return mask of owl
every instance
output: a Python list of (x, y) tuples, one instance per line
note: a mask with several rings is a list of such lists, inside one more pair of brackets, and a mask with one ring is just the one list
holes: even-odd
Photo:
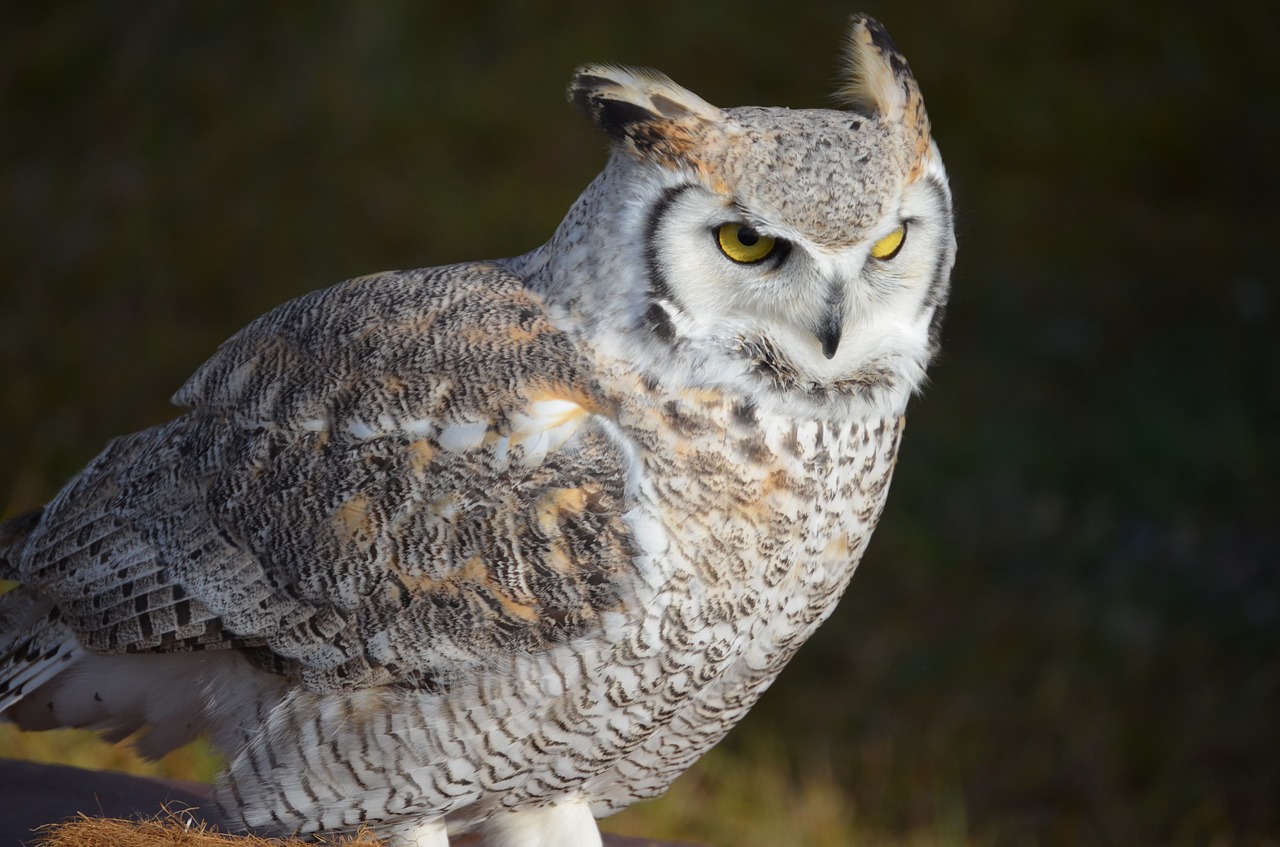
[(44, 508), (0, 524), (0, 577), (20, 583), (0, 600), (0, 714), (22, 728), (89, 727), (156, 755), (204, 734), (228, 760), (215, 792), (222, 823), (233, 830), (309, 836), (369, 828), (391, 843), (444, 847), (451, 835), (474, 830), (491, 847), (600, 845), (596, 819), (661, 792), (741, 719), (843, 593), (883, 509), (908, 404), (935, 349), (955, 251), (949, 185), (914, 76), (883, 28), (870, 17), (852, 18), (839, 109), (717, 108), (659, 73), (597, 64), (576, 71), (568, 98), (610, 138), (611, 157), (545, 245), (516, 258), (365, 276), (297, 299), (256, 320), (225, 343), (173, 397), (184, 413), (167, 423), (114, 440)]

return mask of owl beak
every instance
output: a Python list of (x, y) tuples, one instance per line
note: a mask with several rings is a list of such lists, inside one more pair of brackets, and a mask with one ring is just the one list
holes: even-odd
[(841, 340), (843, 329), (844, 297), (845, 286), (837, 280), (832, 280), (829, 284), (822, 312), (814, 332), (821, 345), (824, 356), (829, 360), (835, 356)]
[(829, 360), (833, 358), (839, 346), (842, 335), (842, 329), (841, 310), (834, 308), (828, 308), (823, 314), (815, 333), (821, 345), (824, 356)]

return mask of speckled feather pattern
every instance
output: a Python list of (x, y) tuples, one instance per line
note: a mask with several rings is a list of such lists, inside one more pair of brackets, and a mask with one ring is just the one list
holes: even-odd
[[(186, 411), (168, 423), (115, 440), (41, 511), (0, 525), (0, 573), (23, 584), (0, 600), (0, 714), (30, 729), (77, 724), (120, 737), (139, 730), (150, 754), (206, 732), (230, 760), (216, 792), (226, 825), (273, 834), (339, 832), (367, 825), (389, 839), (440, 847), (451, 833), (478, 827), (493, 847), (526, 847), (561, 832), (567, 847), (599, 845), (592, 819), (659, 793), (738, 722), (842, 596), (878, 520), (897, 458), (906, 404), (932, 353), (954, 253), (949, 192), (914, 79), (878, 23), (855, 16), (850, 40), (858, 72), (845, 91), (856, 111), (714, 107), (657, 73), (590, 65), (575, 76), (569, 97), (614, 140), (613, 156), (546, 245), (518, 258), (365, 276), (297, 299), (258, 319), (224, 344), (173, 398)], [(732, 219), (785, 245), (771, 261), (745, 265), (719, 253), (717, 229)], [(909, 234), (902, 259), (869, 260), (868, 246), (896, 224)]]
[[(616, 450), (604, 440), (583, 435), (572, 449), (529, 466), (519, 442), (497, 460), (498, 439), (514, 430), (513, 416), (545, 395), (599, 403), (584, 360), (517, 280), (483, 264), (360, 279), (288, 304), (234, 337), (176, 396), (195, 410), (169, 424), (115, 441), (49, 508), (28, 541), (24, 578), (66, 599), (61, 606), (88, 648), (102, 651), (198, 648), (230, 639), (320, 691), (382, 684), (457, 672), (495, 651), (544, 649), (551, 641), (578, 633), (603, 609), (614, 607), (614, 570), (627, 558), (618, 513), (622, 492)], [(490, 441), (462, 451), (444, 449), (441, 435), (477, 422)], [(403, 645), (426, 644), (451, 660), (436, 667), (398, 653)], [(465, 346), (420, 344), (430, 334), (470, 340)]]

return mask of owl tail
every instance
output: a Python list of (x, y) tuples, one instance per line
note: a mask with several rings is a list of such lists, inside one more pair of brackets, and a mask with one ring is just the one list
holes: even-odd
[[(98, 732), (109, 741), (119, 741), (146, 730), (133, 740), (137, 751), (152, 759), (188, 742), (205, 729), (200, 698), (209, 669), (218, 670), (241, 657), (228, 651), (215, 657), (193, 659), (192, 654), (148, 655), (100, 655), (87, 652), (50, 598), (24, 585), (0, 596), (0, 719), (29, 732), (59, 728), (87, 728)], [(227, 691), (233, 687), (225, 682), (220, 687)]]
[[(237, 650), (156, 654), (102, 654), (86, 651), (53, 599), (33, 586), (19, 585), (0, 595), (0, 722), (10, 722), (27, 731), (69, 727), (93, 729), (112, 742), (134, 736), (134, 746), (143, 755), (154, 759), (208, 731), (229, 750), (246, 744), (238, 705), (264, 701), (264, 691), (279, 700), (287, 686), (283, 678), (252, 669)], [(23, 545), (41, 519), (38, 511), (0, 523), (0, 580), (21, 580), (19, 562)], [(219, 701), (214, 709), (208, 700)]]
[[(23, 702), (29, 694), (71, 666), (83, 651), (51, 599), (30, 588), (19, 586), (0, 596), (0, 716), (16, 722), (24, 728), (39, 729), (52, 728), (61, 724), (47, 721), (39, 710), (34, 710)], [(9, 711), (21, 704), (23, 717), (19, 717)]]
[[(0, 595), (0, 718), (14, 720), (25, 727), (33, 722), (30, 718), (19, 718), (10, 711), (36, 689), (68, 668), (82, 652), (71, 630), (63, 620), (52, 599), (32, 588), (19, 585)], [(38, 509), (0, 523), (0, 579), (21, 581), (17, 560), (24, 543), (39, 522), (43, 510)], [(34, 716), (35, 725), (29, 728), (44, 728), (39, 711), (25, 707), (21, 710)]]

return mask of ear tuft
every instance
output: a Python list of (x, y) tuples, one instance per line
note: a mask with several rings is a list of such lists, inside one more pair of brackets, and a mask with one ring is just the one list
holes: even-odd
[(600, 128), (627, 149), (639, 156), (654, 156), (666, 160), (684, 159), (724, 118), (723, 112), (656, 71), (604, 65), (579, 67), (568, 88), (568, 98)]
[(876, 20), (864, 14), (857, 14), (852, 17), (847, 39), (845, 75), (837, 96), (848, 107), (867, 114), (880, 117), (887, 122), (902, 124), (909, 133), (918, 161), (929, 153), (930, 127), (919, 87), (905, 58), (882, 25)]

